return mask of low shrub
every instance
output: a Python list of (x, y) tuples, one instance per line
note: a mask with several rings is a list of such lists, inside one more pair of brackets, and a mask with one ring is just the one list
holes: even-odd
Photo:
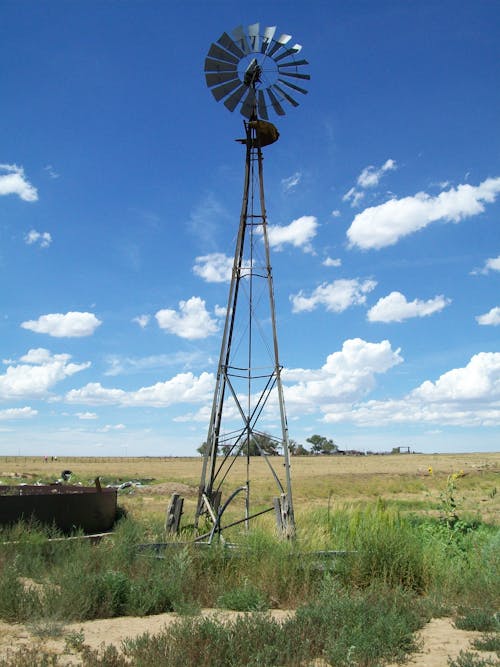
[(500, 658), (500, 633), (486, 633), (480, 637), (472, 641), (472, 646), (476, 649), (482, 651), (487, 651), (496, 652)]
[(262, 592), (247, 581), (246, 580), (242, 586), (228, 590), (217, 599), (216, 606), (220, 608), (228, 609), (238, 611), (262, 611), (269, 608), (269, 604)]
[(449, 667), (499, 667), (500, 662), (494, 659), (485, 658), (473, 652), (461, 650), (456, 659), (449, 659), (448, 662)]
[(459, 614), (455, 620), (455, 627), (462, 630), (487, 632), (492, 631), (500, 631), (500, 620), (493, 610), (489, 608), (473, 608), (465, 609), (463, 608), (459, 610)]

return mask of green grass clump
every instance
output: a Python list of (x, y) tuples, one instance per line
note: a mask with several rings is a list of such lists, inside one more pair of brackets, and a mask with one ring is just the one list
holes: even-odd
[(483, 657), (475, 653), (468, 651), (463, 651), (462, 649), (456, 659), (449, 659), (448, 662), (449, 667), (498, 667), (500, 663), (498, 660)]
[(225, 592), (217, 599), (216, 606), (220, 608), (238, 611), (263, 611), (269, 607), (269, 604), (261, 591), (252, 585), (245, 581), (243, 585), (239, 587), (231, 589)]
[(495, 633), (486, 633), (472, 642), (473, 647), (478, 650), (495, 652), (500, 658), (500, 631)]
[(0, 658), (0, 667), (59, 667), (60, 663), (57, 656), (41, 650), (37, 648), (28, 648), (24, 647), (16, 651), (8, 651), (5, 658)]
[(3, 568), (0, 577), (0, 619), (11, 622), (25, 622), (33, 618), (41, 615), (41, 608), (39, 596), (35, 590), (25, 587), (19, 578), (18, 571), (14, 564), (10, 564)]
[(324, 658), (329, 663), (341, 667), (353, 665), (375, 665), (386, 659), (403, 659), (405, 655), (416, 648), (413, 633), (422, 626), (427, 617), (425, 605), (413, 592), (398, 588), (393, 589), (383, 584), (376, 583), (362, 590), (342, 587), (332, 579), (326, 579), (318, 600), (299, 609), (293, 621), (293, 634), (300, 637), (301, 642), (311, 645), (314, 649), (313, 653)]
[(484, 632), (495, 631), (500, 631), (500, 620), (494, 610), (490, 608), (488, 609), (482, 608), (461, 609), (459, 614), (455, 621), (455, 625), (458, 629), (472, 631), (480, 631)]

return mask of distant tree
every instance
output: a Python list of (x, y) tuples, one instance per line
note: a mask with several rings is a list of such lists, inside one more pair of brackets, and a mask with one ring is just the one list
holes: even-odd
[(311, 450), (312, 453), (322, 455), (330, 455), (338, 450), (338, 446), (334, 442), (334, 441), (323, 436), (318, 435), (314, 435), (309, 438), (306, 441), (312, 445)]
[(206, 441), (204, 441), (197, 449), (196, 451), (202, 456), (205, 456), (207, 449), (208, 446)]
[(197, 448), (197, 452), (202, 456), (205, 456), (208, 446), (207, 442), (205, 441)]
[(301, 444), (297, 444), (294, 450), (293, 455), (296, 456), (308, 456), (312, 453)]
[(279, 455), (278, 447), (279, 449), (278, 443), (267, 434), (263, 433), (252, 433), (252, 434), (248, 443), (246, 442), (241, 450), (241, 454), (246, 456), (247, 452), (251, 456), (259, 456), (263, 453), (269, 455)]

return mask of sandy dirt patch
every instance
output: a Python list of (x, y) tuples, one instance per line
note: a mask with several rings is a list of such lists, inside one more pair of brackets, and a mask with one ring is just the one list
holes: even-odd
[[(139, 636), (147, 632), (152, 635), (160, 633), (164, 628), (181, 618), (173, 612), (146, 617), (124, 617), (75, 623), (65, 625), (60, 638), (43, 638), (36, 636), (28, 626), (0, 622), (0, 657), (4, 659), (8, 657), (9, 652), (28, 647), (36, 647), (58, 655), (60, 664), (68, 666), (82, 664), (78, 652), (74, 650), (69, 651), (64, 638), (83, 631), (85, 644), (95, 649), (112, 644), (119, 649), (123, 640)], [(450, 618), (432, 619), (418, 634), (423, 646), (420, 651), (412, 655), (406, 664), (410, 667), (448, 667), (448, 658), (456, 658), (461, 650), (474, 650), (471, 645), (472, 640), (480, 636), (480, 632), (470, 632), (456, 629)], [(236, 617), (240, 612), (207, 609), (202, 611), (203, 616), (228, 620)], [(277, 620), (285, 619), (294, 612), (282, 610), (273, 610), (269, 613)], [(496, 659), (495, 653), (480, 652), (481, 657)], [(390, 665), (387, 667), (399, 667), (399, 663)]]
[[(475, 651), (470, 643), (483, 634), (480, 632), (476, 632), (460, 630), (454, 627), (452, 619), (446, 618), (440, 618), (431, 620), (418, 634), (418, 638), (423, 642), (421, 650), (413, 655), (405, 664), (409, 667), (448, 667), (448, 657), (455, 659), (462, 650)], [(491, 658), (496, 659), (496, 654), (482, 651), (478, 654), (484, 658)], [(399, 667), (396, 663), (387, 667)]]
[[(34, 634), (29, 625), (11, 624), (0, 622), (0, 659), (7, 659), (10, 652), (23, 648), (37, 648), (58, 655), (60, 664), (66, 666), (82, 664), (77, 651), (69, 650), (66, 644), (65, 637), (83, 632), (85, 644), (93, 649), (97, 649), (103, 645), (113, 645), (120, 649), (123, 640), (139, 636), (147, 632), (151, 635), (157, 634), (182, 617), (175, 613), (163, 613), (163, 614), (141, 617), (121, 617), (66, 624), (62, 629), (61, 637), (55, 638), (40, 637)], [(217, 609), (205, 609), (200, 613), (206, 617), (229, 620), (238, 616), (242, 612), (225, 611)], [(278, 620), (282, 620), (290, 616), (294, 612), (283, 610), (271, 610), (269, 615)]]

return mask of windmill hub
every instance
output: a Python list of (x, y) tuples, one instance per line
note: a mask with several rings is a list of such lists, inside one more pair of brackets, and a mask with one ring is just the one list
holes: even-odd
[(276, 27), (266, 27), (261, 30), (259, 22), (248, 26), (246, 32), (241, 25), (234, 29), (231, 34), (223, 33), (216, 42), (212, 43), (205, 60), (205, 75), (207, 84), (217, 101), (222, 101), (231, 112), (238, 107), (242, 115), (247, 118), (259, 117), (269, 121), (269, 112), (273, 112), (279, 116), (285, 115), (287, 105), (298, 106), (297, 93), (306, 94), (307, 90), (302, 86), (311, 76), (303, 71), (309, 61), (297, 57), (302, 48), (300, 44), (289, 46), (291, 35), (276, 33)]
[(256, 87), (256, 85), (261, 83), (262, 67), (258, 63), (256, 58), (253, 58), (248, 66), (245, 71), (243, 78), (244, 85), (248, 87)]

